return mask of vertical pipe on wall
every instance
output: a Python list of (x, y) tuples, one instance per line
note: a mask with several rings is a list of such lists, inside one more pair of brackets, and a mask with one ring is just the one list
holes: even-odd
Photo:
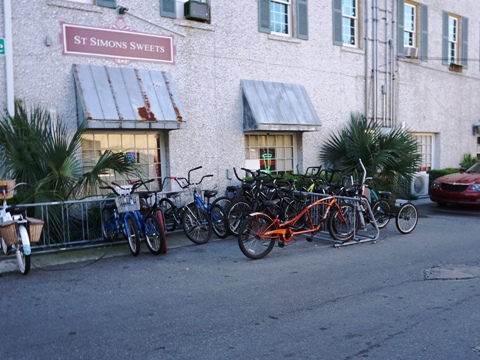
[(396, 8), (398, 1), (392, 1), (392, 17), (393, 21), (392, 32), (392, 36), (390, 42), (390, 59), (391, 67), (390, 65), (391, 70), (390, 77), (390, 109), (392, 126), (396, 126), (395, 111), (395, 88), (394, 84), (395, 76), (395, 43), (394, 39), (397, 39), (397, 35), (395, 31), (399, 31), (398, 30), (395, 19), (397, 19), (397, 15)]
[(14, 114), (14, 87), (13, 68), (13, 64), (12, 27), (11, 4), (11, 0), (4, 0), (4, 15), (5, 51), (5, 56), (6, 86), (7, 108), (8, 112), (12, 117)]
[(369, 76), (368, 69), (369, 53), (368, 48), (369, 50), (368, 33), (368, 21), (369, 23), (368, 15), (368, 11), (367, 0), (365, 0), (364, 10), (363, 11), (365, 18), (365, 27), (363, 32), (364, 40), (365, 55), (364, 59), (365, 63), (364, 70), (365, 71), (364, 75), (365, 79), (365, 118), (368, 119), (369, 117)]
[(378, 86), (378, 0), (373, 0), (373, 5), (372, 9), (373, 13), (372, 18), (373, 23), (372, 24), (373, 41), (372, 50), (372, 57), (373, 79), (373, 121), (377, 121), (378, 114), (377, 113), (377, 108)]
[(388, 104), (389, 106), (388, 98), (389, 94), (388, 87), (389, 81), (388, 76), (389, 70), (388, 53), (389, 55), (388, 48), (388, 27), (389, 23), (388, 10), (388, 0), (385, 0), (385, 43), (384, 50), (385, 54), (384, 55), (385, 59), (384, 92), (385, 92), (384, 97), (384, 115), (383, 113), (384, 121), (384, 126), (387, 126), (388, 116), (387, 117), (388, 111)]

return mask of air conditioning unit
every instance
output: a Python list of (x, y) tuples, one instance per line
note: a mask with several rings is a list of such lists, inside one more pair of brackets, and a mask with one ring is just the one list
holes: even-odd
[(418, 56), (418, 48), (414, 47), (405, 47), (404, 49), (405, 57), (410, 58), (417, 58)]
[(210, 12), (208, 3), (197, 1), (190, 0), (184, 3), (184, 18), (189, 20), (210, 21)]
[(419, 172), (414, 175), (411, 184), (411, 194), (417, 196), (424, 196), (428, 195), (429, 189), (429, 174), (424, 172)]

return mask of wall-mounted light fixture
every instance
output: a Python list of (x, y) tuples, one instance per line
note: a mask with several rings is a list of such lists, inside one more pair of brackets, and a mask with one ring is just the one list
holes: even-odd
[(126, 11), (127, 13), (129, 9), (125, 7), (121, 6), (117, 6), (118, 11), (119, 15), (125, 15)]
[(53, 44), (52, 40), (49, 35), (47, 35), (44, 40), (44, 44), (49, 47), (50, 46)]

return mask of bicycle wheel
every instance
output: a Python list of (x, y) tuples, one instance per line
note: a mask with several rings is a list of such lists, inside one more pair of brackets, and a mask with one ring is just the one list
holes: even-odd
[(176, 227), (177, 223), (176, 208), (174, 204), (170, 199), (164, 198), (159, 201), (159, 206), (163, 213), (165, 221), (165, 230), (168, 231), (174, 231)]
[(193, 242), (197, 244), (203, 244), (207, 243), (210, 239), (213, 232), (213, 228), (211, 220), (207, 213), (203, 210), (197, 207), (195, 203), (191, 203), (186, 205), (182, 218), (183, 228), (185, 233), (189, 239)]
[[(330, 214), (327, 220), (327, 225), (330, 236), (334, 239), (343, 242), (347, 241), (352, 240), (355, 234), (356, 226), (358, 222), (356, 217), (358, 216), (355, 211), (355, 206), (348, 203), (344, 203), (340, 205), (340, 210), (338, 208), (334, 208)], [(346, 221), (343, 221), (341, 218), (340, 211), (343, 215)]]
[(163, 249), (165, 246), (166, 239), (164, 229), (161, 224), (158, 218), (152, 214), (149, 214), (145, 219), (146, 239), (146, 243), (148, 248), (151, 253), (155, 255), (159, 255), (160, 253), (164, 253)]
[(18, 239), (16, 252), (16, 256), (17, 264), (20, 270), (23, 275), (27, 275), (29, 273), (31, 265), (30, 253), (26, 256), (24, 249), (24, 244), (29, 243), (28, 232), (24, 226), (19, 226), (17, 235)]
[(164, 234), (165, 236), (165, 240), (164, 245), (161, 252), (162, 254), (166, 254), (168, 249), (165, 231), (166, 233), (165, 224), (165, 218), (163, 213), (160, 209), (156, 209), (155, 214), (159, 221), (161, 226), (160, 228), (163, 229)]
[(376, 221), (378, 228), (381, 229), (387, 226), (390, 220), (390, 206), (388, 202), (384, 200), (381, 200), (374, 202), (372, 206), (372, 212)]
[(275, 239), (266, 238), (262, 238), (262, 234), (266, 231), (273, 230), (272, 221), (269, 217), (263, 214), (258, 214), (254, 216), (249, 216), (243, 220), (239, 228), (238, 243), (240, 249), (245, 256), (254, 260), (261, 259), (270, 253), (273, 248), (275, 243)]
[(131, 252), (134, 256), (138, 256), (140, 252), (140, 238), (138, 228), (135, 219), (132, 214), (126, 214), (124, 217), (125, 234), (126, 232), (129, 247)]
[(231, 203), (232, 201), (229, 197), (223, 196), (221, 197), (219, 197), (214, 200), (211, 205), (213, 206), (216, 205), (220, 206), (223, 210), (226, 210)]
[(412, 232), (415, 228), (418, 222), (418, 210), (413, 204), (409, 203), (405, 203), (399, 208), (398, 213), (396, 217), (396, 226), (399, 232), (403, 234), (408, 234)]
[(226, 216), (228, 227), (230, 233), (236, 236), (239, 234), (238, 231), (240, 225), (243, 219), (249, 214), (250, 210), (250, 204), (242, 200), (232, 202), (227, 210), (227, 216)]
[(210, 217), (212, 222), (213, 228), (213, 230), (218, 238), (226, 238), (229, 234), (227, 226), (225, 219), (225, 212), (223, 208), (220, 206), (215, 204), (211, 206), (210, 213)]
[(118, 238), (118, 234), (116, 230), (116, 226), (113, 211), (108, 209), (103, 209), (101, 215), (101, 224), (102, 234), (103, 238), (107, 241), (114, 241)]

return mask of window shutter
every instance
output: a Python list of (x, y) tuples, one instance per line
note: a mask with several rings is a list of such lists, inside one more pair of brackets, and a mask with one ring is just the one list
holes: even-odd
[(468, 62), (468, 18), (462, 16), (461, 21), (461, 35), (461, 61), (460, 61), (463, 66), (463, 68), (467, 68)]
[(296, 37), (302, 39), (307, 40), (308, 38), (308, 5), (307, 0), (297, 0), (296, 7), (296, 13), (297, 17), (296, 18)]
[(449, 24), (448, 23), (449, 17), (449, 13), (445, 11), (443, 11), (443, 16), (442, 14), (443, 19), (442, 28), (442, 64), (447, 65), (449, 65), (448, 46), (448, 28)]
[(269, 33), (271, 32), (270, 27), (270, 0), (258, 0), (258, 28), (259, 32)]
[(160, 0), (160, 15), (163, 17), (167, 17), (175, 19), (176, 17), (176, 0)]
[(332, 15), (333, 19), (332, 24), (333, 22), (333, 44), (336, 45), (343, 45), (342, 26), (342, 4), (341, 0), (331, 0), (333, 1), (332, 5), (333, 13)]
[(97, 0), (96, 3), (99, 6), (107, 7), (112, 8), (116, 8), (116, 0)]
[(397, 55), (400, 57), (404, 57), (404, 0), (398, 0), (397, 3)]
[(428, 6), (426, 5), (421, 5), (420, 8), (420, 50), (420, 57), (421, 61), (427, 61), (428, 59)]

